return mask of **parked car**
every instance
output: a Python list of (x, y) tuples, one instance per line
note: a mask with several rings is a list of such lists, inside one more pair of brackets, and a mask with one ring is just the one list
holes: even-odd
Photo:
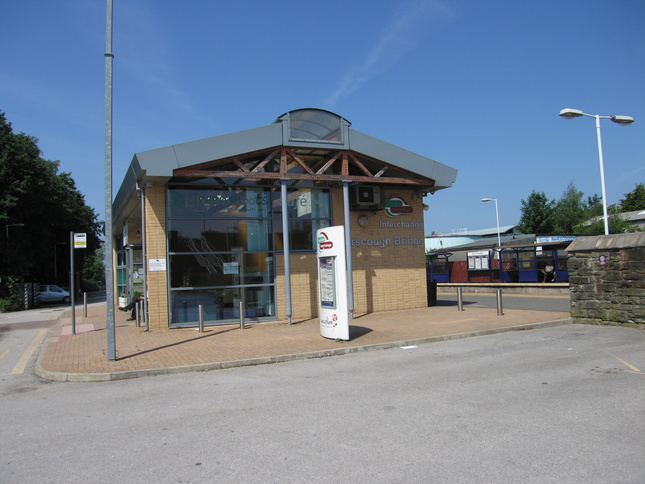
[(70, 293), (56, 285), (41, 285), (40, 287), (41, 289), (38, 295), (40, 302), (62, 302), (66, 303), (71, 302)]

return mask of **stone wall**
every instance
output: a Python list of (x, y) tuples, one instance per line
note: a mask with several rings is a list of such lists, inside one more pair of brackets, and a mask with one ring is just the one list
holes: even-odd
[(645, 323), (645, 233), (633, 233), (588, 237), (579, 237), (566, 249), (569, 253), (568, 268), (570, 277), (571, 305), (571, 315), (575, 323)]

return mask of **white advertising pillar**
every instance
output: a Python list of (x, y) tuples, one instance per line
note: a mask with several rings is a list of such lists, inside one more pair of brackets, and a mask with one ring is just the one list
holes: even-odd
[(331, 226), (317, 230), (317, 257), (318, 263), (319, 289), (320, 331), (323, 337), (331, 339), (349, 340), (349, 326), (346, 259), (344, 226)]

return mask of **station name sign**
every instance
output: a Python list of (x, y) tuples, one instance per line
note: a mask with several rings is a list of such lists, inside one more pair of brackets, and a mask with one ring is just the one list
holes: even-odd
[(391, 246), (408, 246), (417, 247), (425, 244), (425, 238), (409, 237), (405, 237), (393, 236), (395, 237), (373, 238), (352, 239), (352, 247), (372, 247), (385, 248)]

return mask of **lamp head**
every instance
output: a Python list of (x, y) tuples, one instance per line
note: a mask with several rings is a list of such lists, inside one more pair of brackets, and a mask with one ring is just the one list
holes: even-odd
[(566, 119), (571, 119), (582, 116), (585, 114), (581, 111), (576, 109), (566, 108), (562, 110), (561, 110), (559, 114), (559, 116), (560, 116)]
[(496, 199), (490, 198), (482, 198), (482, 200), (480, 201), (485, 202), (496, 201)]
[(615, 116), (610, 116), (611, 121), (621, 125), (628, 125), (634, 122), (634, 118), (630, 116), (626, 116), (614, 115)]

